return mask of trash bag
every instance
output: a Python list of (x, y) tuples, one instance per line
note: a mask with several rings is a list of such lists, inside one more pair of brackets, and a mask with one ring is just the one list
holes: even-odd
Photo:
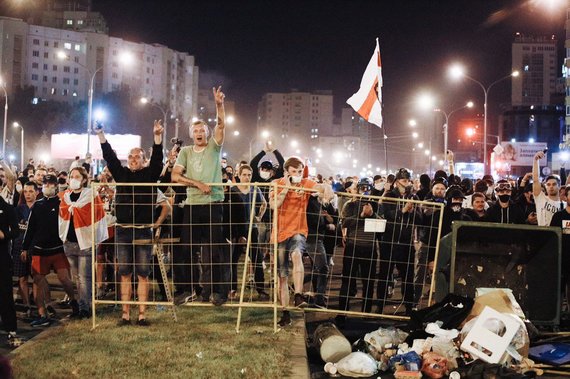
[(339, 374), (349, 377), (366, 377), (374, 375), (378, 372), (377, 364), (375, 360), (369, 355), (361, 352), (353, 352), (336, 363), (336, 367)]
[(398, 329), (394, 328), (384, 328), (380, 327), (378, 330), (368, 333), (364, 337), (364, 341), (372, 347), (377, 353), (382, 353), (387, 345), (398, 345), (402, 343), (408, 337), (408, 333)]
[(390, 368), (395, 371), (401, 370), (402, 366), (406, 371), (420, 371), (422, 364), (422, 360), (420, 356), (414, 351), (410, 351), (404, 354), (399, 354), (390, 358)]
[(474, 300), (468, 297), (460, 296), (453, 294), (448, 294), (443, 300), (427, 308), (412, 312), (409, 324), (409, 330), (425, 329), (426, 325), (431, 322), (442, 321), (441, 328), (446, 329), (453, 329), (459, 326), (469, 314), (474, 304)]

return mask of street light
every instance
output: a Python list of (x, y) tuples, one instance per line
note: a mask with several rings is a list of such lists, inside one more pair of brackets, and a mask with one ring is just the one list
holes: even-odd
[[(94, 86), (95, 75), (105, 67), (102, 66), (93, 71), (85, 65), (78, 62), (73, 62), (76, 64), (86, 70), (90, 76), (88, 95), (88, 109), (87, 132), (87, 156), (90, 152), (90, 139), (92, 124), (92, 109)], [(133, 55), (127, 52), (123, 52), (119, 57), (119, 63), (127, 65), (131, 64), (134, 60)], [(62, 51), (58, 51), (56, 54), (57, 58), (61, 60), (68, 60), (71, 58), (66, 53)]]
[(443, 126), (444, 140), (444, 157), (448, 156), (447, 155), (448, 147), (448, 129), (449, 119), (453, 113), (454, 113), (465, 108), (472, 108), (474, 104), (472, 101), (468, 101), (465, 105), (456, 109), (455, 109), (448, 113), (444, 110), (439, 108), (434, 109), (435, 112), (439, 112), (443, 114), (445, 118), (445, 122)]
[(155, 102), (145, 97), (141, 97), (140, 102), (144, 105), (149, 104), (153, 106), (161, 111), (163, 115), (163, 119), (164, 135), (163, 137), (164, 141), (168, 141), (167, 136), (167, 119), (168, 113), (171, 110), (163, 108), (162, 106)]
[(14, 128), (18, 128), (18, 126), (21, 130), (21, 170), (23, 173), (24, 169), (24, 129), (22, 125), (17, 122), (14, 122), (13, 125)]
[(519, 73), (517, 70), (513, 71), (509, 74), (493, 82), (488, 86), (486, 87), (479, 81), (465, 74), (465, 71), (462, 66), (456, 64), (451, 66), (449, 70), (450, 75), (455, 79), (465, 78), (472, 81), (479, 85), (482, 89), (484, 93), (484, 131), (483, 135), (484, 143), (484, 173), (489, 175), (490, 171), (488, 166), (487, 149), (487, 139), (488, 99), (488, 94), (491, 88), (496, 84), (511, 77), (518, 77)]
[(4, 93), (5, 99), (4, 116), (3, 131), (2, 152), (2, 157), (6, 156), (5, 155), (6, 133), (7, 135), (7, 124), (8, 102), (8, 97), (6, 88), (6, 84), (2, 78), (0, 78), (0, 86), (2, 89)]

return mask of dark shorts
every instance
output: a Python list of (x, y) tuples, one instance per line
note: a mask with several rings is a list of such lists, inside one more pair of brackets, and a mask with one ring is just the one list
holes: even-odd
[(31, 260), (29, 256), (26, 261), (22, 261), (21, 256), (21, 251), (14, 250), (12, 251), (13, 271), (13, 275), (19, 278), (22, 277), (27, 277), (31, 275)]
[(34, 255), (32, 258), (32, 273), (35, 275), (39, 274), (42, 275), (46, 275), (50, 273), (52, 269), (56, 270), (65, 269), (69, 270), (70, 266), (69, 262), (67, 258), (63, 252), (52, 255), (46, 256), (42, 256)]
[(134, 271), (136, 275), (143, 277), (148, 277), (151, 271), (152, 247), (152, 242), (142, 242), (152, 240), (152, 232), (150, 228), (139, 229), (131, 228), (118, 228), (116, 229), (115, 240), (117, 248), (118, 271), (121, 276), (129, 275)]

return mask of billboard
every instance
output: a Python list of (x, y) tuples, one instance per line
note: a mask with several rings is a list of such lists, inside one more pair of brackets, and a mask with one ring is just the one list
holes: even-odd
[[(503, 150), (498, 156), (498, 159), (505, 163), (507, 163), (511, 166), (533, 166), (534, 155), (539, 151), (547, 148), (547, 143), (541, 142), (501, 142), (501, 146)], [(540, 163), (542, 165), (546, 165), (547, 161), (545, 157)]]
[[(53, 134), (51, 137), (51, 159), (73, 159), (77, 156), (84, 157), (86, 153), (87, 143), (87, 134), (77, 134), (64, 133), (60, 134)], [(141, 138), (139, 135), (125, 134), (105, 134), (106, 138), (116, 152), (119, 160), (126, 160), (129, 152), (132, 148), (141, 146)], [(91, 135), (90, 140), (90, 149), (93, 159), (102, 159), (102, 153), (99, 141), (97, 135)]]

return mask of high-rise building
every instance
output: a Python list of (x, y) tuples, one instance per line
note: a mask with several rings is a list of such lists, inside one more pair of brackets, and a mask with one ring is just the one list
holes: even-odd
[(563, 68), (563, 76), (565, 80), (565, 128), (560, 145), (560, 148), (565, 149), (570, 149), (570, 8), (567, 8), (566, 13), (565, 30), (566, 34), (565, 39), (565, 56)]
[(555, 36), (524, 36), (520, 33), (516, 33), (512, 48), (512, 66), (514, 70), (519, 70), (521, 75), (517, 80), (512, 80), (512, 106), (539, 106), (551, 104), (551, 95), (556, 92), (557, 66), (557, 41)]
[(288, 93), (268, 93), (264, 95), (258, 106), (258, 115), (257, 126), (258, 130), (269, 130), (274, 135), (284, 138), (290, 137), (308, 141), (314, 146), (317, 142), (320, 135), (332, 135), (333, 121), (333, 96), (331, 91), (324, 91), (302, 92), (293, 90)]
[[(186, 120), (197, 113), (198, 68), (195, 64), (194, 57), (184, 52), (179, 52), (158, 44), (134, 43), (96, 31), (59, 28), (29, 24), (19, 19), (0, 17), (0, 32), (2, 36), (0, 43), (0, 73), (5, 81), (8, 93), (12, 93), (18, 87), (30, 86), (34, 88), (35, 96), (39, 99), (52, 100), (73, 103), (87, 100), (90, 85), (92, 78), (95, 96), (127, 86), (133, 96), (143, 96), (165, 106), (173, 114)], [(129, 53), (135, 58), (128, 66), (121, 65), (120, 58), (122, 53)], [(68, 57), (62, 60), (59, 56), (62, 52)]]

